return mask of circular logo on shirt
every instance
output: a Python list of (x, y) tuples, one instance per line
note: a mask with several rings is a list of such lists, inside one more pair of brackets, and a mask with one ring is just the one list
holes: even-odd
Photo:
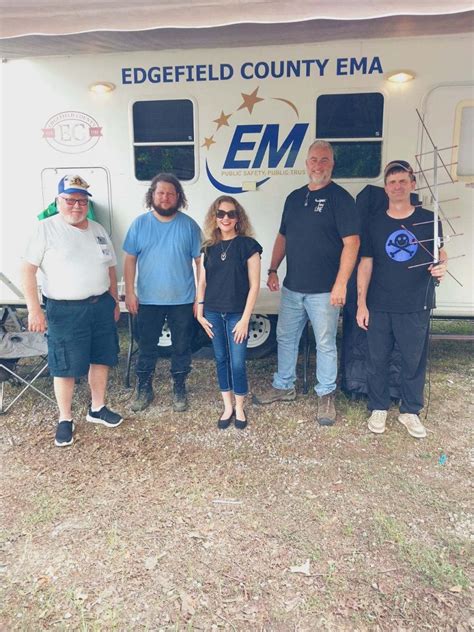
[(385, 245), (386, 252), (389, 258), (397, 262), (404, 262), (413, 258), (418, 250), (418, 244), (415, 236), (407, 230), (403, 229), (396, 230), (388, 238)]

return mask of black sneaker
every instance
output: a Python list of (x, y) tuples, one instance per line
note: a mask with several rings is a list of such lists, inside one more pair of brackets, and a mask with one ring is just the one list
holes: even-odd
[(99, 411), (92, 411), (90, 406), (86, 419), (87, 421), (104, 425), (108, 427), (115, 427), (121, 424), (123, 420), (120, 414), (114, 412), (110, 410), (104, 405)]
[(71, 445), (74, 441), (73, 437), (74, 425), (73, 421), (66, 420), (58, 421), (55, 437), (55, 445), (59, 447), (63, 447)]

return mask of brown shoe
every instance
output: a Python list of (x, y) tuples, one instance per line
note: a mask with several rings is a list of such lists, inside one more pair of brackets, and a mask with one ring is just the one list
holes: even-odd
[(334, 400), (335, 400), (335, 390), (330, 393), (317, 398), (318, 399), (318, 407), (317, 420), (319, 425), (324, 426), (331, 426), (335, 424), (336, 418), (336, 412)]
[(269, 404), (274, 402), (283, 401), (292, 401), (296, 399), (296, 392), (294, 388), (288, 389), (277, 389), (271, 386), (259, 395), (253, 394), (253, 403), (258, 405), (262, 405)]

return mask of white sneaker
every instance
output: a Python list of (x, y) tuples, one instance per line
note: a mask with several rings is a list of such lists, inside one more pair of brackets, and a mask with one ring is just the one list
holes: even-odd
[(387, 410), (373, 410), (371, 415), (368, 421), (368, 427), (370, 431), (377, 434), (381, 434), (385, 432), (387, 414)]
[(421, 422), (417, 414), (405, 413), (399, 414), (398, 420), (405, 426), (408, 431), (410, 435), (416, 438), (425, 438), (427, 435), (426, 429)]

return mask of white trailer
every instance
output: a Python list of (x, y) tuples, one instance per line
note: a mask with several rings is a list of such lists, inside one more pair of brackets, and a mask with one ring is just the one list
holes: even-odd
[[(80, 173), (90, 183), (97, 217), (110, 232), (118, 254), (128, 225), (143, 209), (143, 199), (151, 177), (161, 171), (174, 171), (183, 182), (189, 202), (189, 214), (201, 224), (210, 203), (222, 192), (237, 196), (251, 216), (257, 239), (263, 244), (262, 289), (286, 194), (306, 182), (305, 161), (307, 147), (316, 137), (331, 141), (336, 149), (335, 180), (355, 195), (368, 184), (383, 186), (383, 165), (390, 159), (408, 159), (415, 167), (418, 154), (428, 179), (434, 156), (416, 113), (418, 108), (446, 164), (438, 172), (441, 207), (446, 216), (457, 218), (444, 227), (445, 234), (459, 233), (445, 246), (453, 260), (449, 268), (463, 287), (448, 276), (439, 289), (437, 315), (473, 317), (473, 202), (474, 165), (472, 143), (474, 116), (472, 20), (456, 21), (455, 33), (446, 32), (430, 18), (431, 30), (422, 24), (404, 36), (392, 37), (384, 22), (383, 36), (377, 37), (378, 21), (366, 21), (370, 35), (361, 39), (361, 23), (354, 23), (354, 37), (346, 26), (343, 38), (286, 44), (220, 47), (201, 47), (193, 49), (141, 50), (105, 53), (16, 57), (8, 52), (9, 40), (0, 41), (7, 58), (0, 68), (1, 89), (2, 191), (0, 270), (18, 285), (22, 251), (35, 216), (54, 199), (56, 183), (64, 173)], [(274, 321), (264, 316), (278, 313), (278, 298), (262, 290), (251, 344), (258, 347), (270, 337)], [(418, 180), (423, 205), (432, 206), (431, 192), (420, 173)], [(392, 76), (403, 71), (409, 81), (395, 83)], [(111, 91), (96, 92), (98, 84)], [(151, 46), (143, 33), (144, 46)]]

